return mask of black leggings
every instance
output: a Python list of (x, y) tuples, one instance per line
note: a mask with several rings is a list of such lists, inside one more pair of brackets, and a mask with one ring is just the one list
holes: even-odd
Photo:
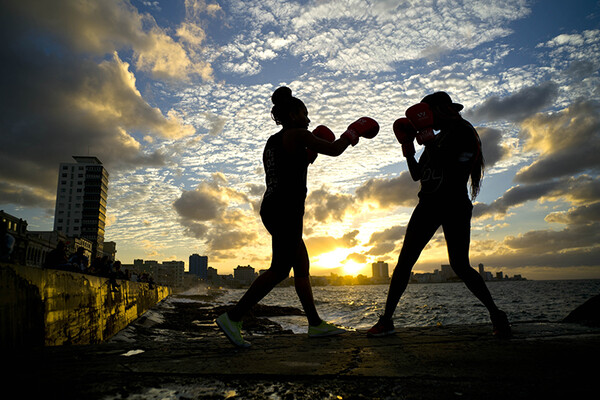
[(303, 231), (303, 210), (289, 211), (283, 212), (279, 209), (271, 210), (263, 208), (261, 211), (261, 218), (265, 227), (272, 236), (272, 261), (270, 269), (285, 277), (289, 275), (290, 270), (293, 268), (295, 278), (309, 277), (309, 260), (307, 250), (302, 237)]
[(318, 325), (321, 321), (315, 306), (309, 276), (309, 259), (305, 244), (302, 238), (303, 211), (293, 212), (276, 208), (263, 208), (261, 210), (261, 217), (265, 226), (272, 237), (273, 256), (270, 268), (258, 277), (232, 310), (228, 311), (229, 317), (238, 322), (246, 312), (268, 294), (278, 283), (287, 278), (293, 267), (295, 288), (310, 325)]
[(407, 286), (413, 266), (417, 261), (422, 251), (440, 226), (443, 228), (450, 264), (457, 276), (462, 279), (470, 291), (487, 307), (490, 312), (494, 312), (497, 308), (485, 283), (481, 277), (470, 265), (469, 255), (470, 237), (470, 224), (472, 213), (472, 205), (468, 198), (451, 202), (447, 202), (421, 200), (415, 209), (408, 224), (402, 249), (391, 280), (384, 316), (391, 319), (400, 298)]
[(450, 264), (460, 277), (460, 270), (469, 266), (469, 254), (472, 205), (468, 199), (463, 200), (447, 203), (420, 201), (413, 213), (409, 222), (399, 260), (399, 266), (412, 269), (422, 251), (431, 239), (439, 227), (442, 226), (447, 246)]

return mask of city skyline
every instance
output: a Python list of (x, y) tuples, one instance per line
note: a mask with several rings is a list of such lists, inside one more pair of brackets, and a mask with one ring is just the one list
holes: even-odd
[[(261, 159), (265, 140), (279, 129), (270, 118), (270, 95), (279, 85), (287, 85), (308, 107), (311, 126), (328, 125), (338, 137), (349, 123), (362, 116), (374, 117), (382, 128), (376, 139), (362, 141), (337, 158), (320, 155), (309, 170), (304, 236), (311, 259), (311, 275), (326, 275), (332, 271), (365, 276), (373, 262), (382, 260), (393, 270), (419, 186), (410, 179), (402, 152), (391, 130), (392, 122), (427, 93), (443, 89), (466, 107), (462, 114), (476, 126), (482, 139), (487, 168), (472, 220), (471, 264), (537, 279), (600, 278), (600, 189), (598, 180), (600, 140), (600, 3), (587, 1), (576, 2), (507, 0), (491, 2), (464, 1), (460, 3), (350, 0), (254, 1), (225, 0), (137, 1), (108, 0), (101, 2), (14, 0), (1, 5), (3, 73), (0, 81), (4, 116), (0, 124), (0, 209), (28, 221), (30, 231), (52, 231), (58, 166), (77, 154), (99, 157), (110, 174), (105, 239), (117, 243), (117, 258), (127, 264), (140, 259), (187, 260), (190, 254), (205, 254), (216, 269), (231, 272), (238, 265), (269, 266), (271, 241), (257, 213), (265, 183)], [(444, 238), (440, 230), (422, 254), (414, 272), (430, 272), (448, 262)]]

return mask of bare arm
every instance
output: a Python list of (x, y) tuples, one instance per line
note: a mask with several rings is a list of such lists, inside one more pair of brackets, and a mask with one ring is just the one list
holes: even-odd
[(293, 146), (300, 146), (305, 147), (318, 153), (330, 156), (338, 156), (342, 154), (350, 144), (349, 140), (345, 138), (339, 138), (333, 142), (329, 142), (314, 135), (310, 131), (303, 129), (296, 129), (288, 131), (289, 141), (284, 138), (284, 142), (288, 142)]
[(420, 165), (416, 160), (414, 154), (406, 158), (409, 170), (411, 177), (414, 181), (417, 181), (421, 179), (422, 175), (422, 169)]

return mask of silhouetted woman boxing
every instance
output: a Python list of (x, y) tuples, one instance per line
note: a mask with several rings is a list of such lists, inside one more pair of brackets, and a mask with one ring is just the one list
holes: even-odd
[(232, 309), (218, 317), (216, 321), (218, 325), (232, 343), (241, 347), (247, 347), (251, 344), (244, 340), (241, 333), (242, 317), (280, 282), (288, 277), (290, 271), (293, 267), (295, 288), (309, 323), (308, 333), (310, 337), (332, 336), (346, 331), (322, 320), (315, 307), (309, 275), (309, 259), (306, 247), (302, 237), (303, 225), (304, 205), (307, 192), (307, 166), (316, 159), (317, 153), (333, 156), (341, 155), (349, 145), (356, 145), (360, 137), (372, 138), (378, 133), (379, 127), (374, 120), (364, 117), (351, 124), (338, 140), (329, 129), (321, 125), (312, 132), (307, 130), (310, 122), (307, 109), (303, 102), (292, 95), (292, 91), (286, 87), (279, 87), (271, 97), (273, 104), (271, 115), (277, 125), (281, 125), (282, 129), (268, 139), (263, 154), (263, 161), (266, 177), (266, 189), (262, 201), (260, 213), (262, 221), (272, 237), (272, 259), (270, 268), (256, 279), (247, 291)]
[[(494, 334), (504, 337), (510, 336), (511, 330), (506, 314), (497, 307), (482, 277), (470, 266), (469, 253), (471, 220), (473, 207), (467, 191), (467, 182), (471, 179), (471, 198), (475, 198), (479, 192), (484, 166), (480, 139), (474, 127), (459, 114), (463, 106), (453, 102), (446, 92), (436, 92), (427, 96), (418, 104), (407, 109), (405, 118), (398, 119), (394, 124), (394, 131), (406, 158), (411, 176), (415, 181), (420, 180), (419, 202), (409, 221), (400, 255), (392, 276), (384, 313), (376, 324), (367, 332), (368, 336), (386, 336), (395, 332), (392, 318), (398, 303), (409, 282), (411, 271), (422, 251), (438, 228), (442, 226), (446, 242), (450, 264), (457, 276), (464, 281), (467, 287), (488, 308), (494, 329)], [(415, 150), (413, 142), (416, 137), (418, 144), (426, 145), (418, 163), (415, 159)], [(436, 136), (434, 129), (440, 131)]]

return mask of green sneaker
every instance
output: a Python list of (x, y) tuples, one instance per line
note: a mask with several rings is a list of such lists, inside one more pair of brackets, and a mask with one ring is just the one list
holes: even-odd
[(315, 326), (309, 326), (308, 331), (308, 337), (324, 337), (338, 335), (346, 332), (346, 330), (324, 321), (322, 321), (319, 325)]
[(215, 321), (220, 329), (224, 332), (226, 336), (230, 341), (233, 344), (239, 347), (243, 347), (245, 348), (250, 347), (250, 343), (244, 340), (241, 334), (242, 322), (240, 321), (238, 322), (232, 321), (228, 316), (226, 312), (218, 317)]

